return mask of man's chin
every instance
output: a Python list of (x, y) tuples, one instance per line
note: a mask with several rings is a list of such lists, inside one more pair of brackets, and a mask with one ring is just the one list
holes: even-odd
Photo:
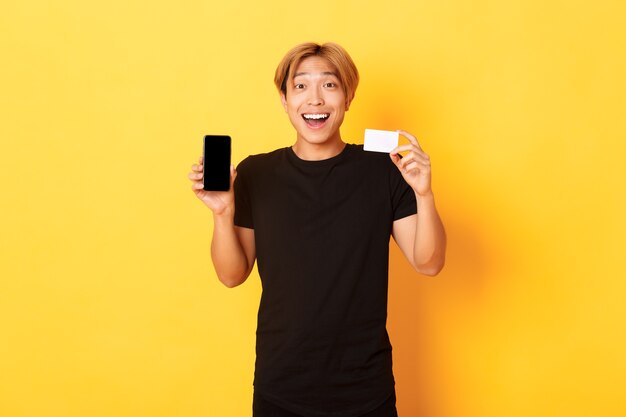
[(301, 139), (307, 143), (314, 145), (321, 145), (328, 144), (333, 142), (330, 136), (326, 135), (300, 135)]
[(330, 133), (326, 131), (316, 131), (306, 130), (298, 132), (301, 139), (309, 143), (323, 145), (321, 144), (331, 143), (335, 141), (335, 139), (340, 137), (337, 132)]

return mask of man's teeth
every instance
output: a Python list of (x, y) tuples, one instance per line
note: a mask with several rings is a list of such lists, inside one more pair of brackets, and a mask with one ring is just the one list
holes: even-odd
[(303, 114), (303, 117), (306, 119), (324, 119), (329, 117), (329, 114)]

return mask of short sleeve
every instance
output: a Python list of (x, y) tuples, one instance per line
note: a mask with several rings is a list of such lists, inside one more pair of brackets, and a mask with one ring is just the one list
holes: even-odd
[(234, 224), (237, 226), (253, 229), (254, 227), (251, 203), (251, 197), (249, 189), (250, 167), (248, 158), (247, 158), (239, 164), (237, 168), (237, 176), (234, 183), (235, 207)]
[(417, 206), (414, 191), (403, 178), (402, 175), (396, 166), (389, 159), (390, 165), (390, 185), (393, 215), (393, 221), (397, 220), (417, 213)]

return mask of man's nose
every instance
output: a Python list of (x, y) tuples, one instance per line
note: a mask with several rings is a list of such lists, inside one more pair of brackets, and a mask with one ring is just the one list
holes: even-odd
[(310, 105), (320, 105), (324, 104), (324, 102), (320, 89), (316, 88), (311, 88), (308, 103)]

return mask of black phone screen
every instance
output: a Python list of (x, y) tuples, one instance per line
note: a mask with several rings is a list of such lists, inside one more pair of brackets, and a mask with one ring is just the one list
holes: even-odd
[(228, 191), (230, 187), (230, 170), (231, 148), (231, 140), (230, 136), (222, 135), (206, 135), (204, 139), (204, 162), (203, 164), (204, 190), (213, 191)]

